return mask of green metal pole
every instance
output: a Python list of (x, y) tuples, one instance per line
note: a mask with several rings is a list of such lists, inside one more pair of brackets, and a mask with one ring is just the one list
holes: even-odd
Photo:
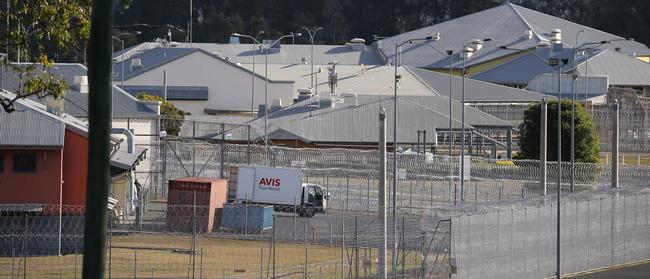
[(89, 133), (87, 193), (85, 213), (83, 270), (83, 278), (103, 278), (105, 269), (105, 258), (107, 219), (107, 208), (108, 192), (110, 181), (110, 153), (109, 146), (111, 122), (112, 87), (111, 72), (111, 66), (112, 55), (111, 50), (112, 40), (111, 29), (113, 18), (113, 0), (94, 0), (92, 7), (90, 38), (87, 51), (88, 59), (89, 95), (88, 101), (89, 107)]

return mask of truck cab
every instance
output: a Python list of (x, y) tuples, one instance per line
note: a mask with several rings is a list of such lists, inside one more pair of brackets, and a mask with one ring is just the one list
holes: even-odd
[(321, 185), (308, 183), (303, 183), (303, 200), (302, 209), (297, 213), (302, 216), (311, 217), (316, 213), (325, 213), (327, 209), (327, 201), (331, 195), (325, 192)]

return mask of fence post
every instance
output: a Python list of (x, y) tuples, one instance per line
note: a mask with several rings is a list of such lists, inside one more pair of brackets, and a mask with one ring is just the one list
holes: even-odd
[(132, 278), (137, 278), (137, 249), (138, 251), (137, 246), (134, 250), (134, 277)]
[(196, 121), (192, 121), (192, 176), (195, 176), (196, 174), (195, 170), (196, 152), (196, 148), (195, 131)]
[(386, 175), (387, 171), (386, 166), (386, 114), (384, 109), (382, 108), (379, 114), (379, 157), (380, 163), (379, 170), (378, 208), (379, 218), (381, 221), (380, 225), (382, 229), (381, 239), (380, 242), (379, 261), (378, 278), (385, 279), (387, 278), (387, 240), (386, 197)]
[(355, 216), (355, 246), (354, 244), (355, 249), (354, 252), (355, 250), (354, 256), (355, 254), (355, 279), (357, 279), (359, 275), (359, 250), (358, 231), (358, 216)]
[(224, 151), (225, 145), (225, 124), (223, 123), (221, 123), (221, 132), (220, 151), (220, 178), (223, 179), (224, 177), (224, 169), (225, 153), (225, 149)]
[(612, 150), (611, 173), (611, 188), (619, 188), (619, 165), (618, 167), (619, 162), (618, 158), (619, 148), (619, 104), (617, 100), (614, 101), (612, 113), (613, 114), (612, 141), (611, 152)]
[(251, 163), (251, 127), (249, 123), (247, 126), (247, 164), (250, 165)]
[(276, 278), (276, 220), (275, 216), (273, 216), (273, 220), (272, 239), (272, 278)]
[(264, 247), (260, 247), (260, 279), (264, 279)]
[(541, 103), (541, 112), (540, 119), (541, 117), (540, 130), (541, 128), (540, 135), (540, 181), (541, 195), (546, 197), (547, 193), (547, 140), (548, 132), (547, 134), (548, 126), (547, 128), (548, 116), (548, 104), (546, 98), (544, 98)]

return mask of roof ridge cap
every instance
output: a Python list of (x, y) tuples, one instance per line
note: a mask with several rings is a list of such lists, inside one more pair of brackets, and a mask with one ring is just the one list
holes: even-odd
[(543, 41), (548, 41), (548, 40), (540, 36), (527, 20), (523, 17), (515, 7), (515, 6), (520, 7), (520, 6), (510, 3), (505, 4), (512, 9), (510, 10), (512, 10), (515, 14), (532, 32), (538, 40)]
[[(515, 6), (523, 8), (542, 15), (554, 18), (561, 21), (578, 26), (583, 29), (589, 29), (593, 31), (613, 36), (619, 39), (625, 38), (618, 35), (607, 32), (593, 27), (585, 25), (579, 23), (564, 19), (560, 17), (541, 12), (533, 9), (528, 8), (521, 6), (515, 5)], [(515, 4), (510, 4), (513, 5)]]
[(404, 65), (406, 66), (401, 66), (406, 69), (407, 73), (408, 72), (414, 77), (422, 84), (429, 89), (438, 96), (443, 96), (433, 88), (430, 86), (425, 82), (415, 73), (409, 68), (412, 66)]

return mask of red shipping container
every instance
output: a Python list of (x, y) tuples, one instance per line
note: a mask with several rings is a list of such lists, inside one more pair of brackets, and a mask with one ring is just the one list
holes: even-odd
[(211, 232), (213, 229), (216, 209), (223, 208), (227, 198), (227, 179), (206, 178), (186, 177), (169, 181), (166, 224), (169, 231), (176, 231), (191, 232), (195, 223), (197, 232)]

